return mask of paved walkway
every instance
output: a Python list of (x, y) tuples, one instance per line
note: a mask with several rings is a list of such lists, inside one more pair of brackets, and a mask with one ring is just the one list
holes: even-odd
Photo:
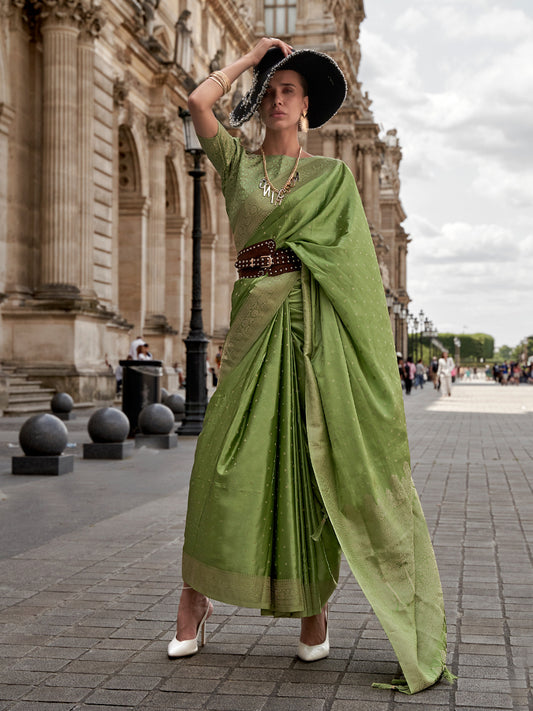
[(309, 666), (295, 658), (298, 621), (265, 619), (255, 612), (217, 603), (208, 627), (208, 644), (197, 656), (178, 661), (167, 660), (165, 650), (173, 629), (179, 589), (179, 559), (186, 503), (186, 486), (195, 444), (194, 438), (181, 439), (178, 450), (156, 452), (137, 450), (133, 458), (120, 463), (84, 461), (78, 455), (87, 438), (84, 418), (67, 424), (77, 454), (74, 473), (58, 477), (12, 477), (9, 457), (15, 453), (20, 419), (0, 421), (0, 711), (62, 711), (204, 709), (238, 711), (398, 711), (408, 706), (422, 711), (511, 709), (522, 711), (533, 708), (530, 681), (533, 641), (532, 559), (533, 519), (533, 387), (460, 384), (445, 401), (428, 386), (406, 397), (414, 476), (432, 534), (443, 581), (449, 626), (449, 664), (460, 680), (453, 686), (444, 683), (412, 697), (371, 688), (371, 681), (389, 680), (398, 668), (391, 647), (345, 564), (330, 610), (331, 656)]

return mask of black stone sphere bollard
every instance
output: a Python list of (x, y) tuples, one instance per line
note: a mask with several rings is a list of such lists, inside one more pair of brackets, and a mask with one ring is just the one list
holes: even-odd
[(145, 446), (158, 449), (169, 449), (177, 446), (177, 435), (172, 432), (174, 424), (174, 415), (171, 409), (165, 405), (158, 403), (153, 403), (145, 406), (139, 415), (138, 423), (142, 433), (135, 436), (135, 447)]
[(160, 401), (162, 404), (166, 404), (166, 399), (169, 395), (169, 394), (168, 390), (162, 387), (160, 389)]
[(74, 402), (71, 396), (67, 393), (63, 392), (59, 392), (54, 395), (51, 400), (51, 409), (53, 414), (61, 420), (68, 420), (76, 418), (72, 411)]
[(48, 414), (40, 414), (31, 417), (23, 424), (19, 433), (19, 443), (26, 456), (12, 457), (12, 474), (26, 474), (57, 475), (73, 471), (74, 455), (62, 455), (68, 441), (68, 431), (63, 422), (54, 415)]
[(179, 394), (176, 393), (168, 395), (166, 399), (164, 404), (172, 410), (174, 417), (175, 422), (182, 422), (185, 418), (185, 399)]
[(85, 443), (83, 447), (83, 459), (124, 459), (133, 453), (134, 445), (132, 441), (125, 442), (130, 427), (129, 420), (123, 412), (114, 407), (104, 407), (95, 411), (88, 420), (88, 431), (93, 443)]

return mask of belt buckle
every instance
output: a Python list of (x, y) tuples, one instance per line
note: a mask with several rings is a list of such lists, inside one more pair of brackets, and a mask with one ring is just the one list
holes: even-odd
[[(262, 276), (266, 274), (274, 262), (274, 260), (271, 254), (266, 255), (261, 255), (257, 260), (259, 263), (260, 268), (258, 272), (258, 276)], [(263, 260), (267, 260), (267, 264), (262, 264)]]

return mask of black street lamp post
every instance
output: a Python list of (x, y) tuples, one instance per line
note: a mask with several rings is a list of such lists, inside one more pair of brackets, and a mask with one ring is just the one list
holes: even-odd
[(177, 433), (181, 435), (199, 435), (202, 429), (207, 404), (206, 367), (208, 339), (205, 334), (203, 328), (201, 290), (201, 178), (205, 175), (205, 171), (201, 170), (200, 163), (203, 152), (193, 127), (190, 113), (180, 108), (179, 116), (183, 119), (185, 143), (185, 151), (194, 156), (194, 168), (188, 173), (193, 179), (193, 223), (192, 236), (193, 242), (192, 265), (192, 304), (189, 334), (184, 341), (186, 349), (186, 383), (185, 418)]
[(411, 313), (409, 313), (408, 318), (408, 322), (410, 330), (410, 339), (408, 339), (408, 354), (414, 357), (416, 341), (415, 325), (414, 324), (415, 320), (415, 316)]
[(394, 315), (394, 335), (395, 347), (397, 352), (401, 352), (401, 343), (399, 335), (399, 317), (401, 306), (399, 302), (395, 301), (392, 307), (392, 311)]

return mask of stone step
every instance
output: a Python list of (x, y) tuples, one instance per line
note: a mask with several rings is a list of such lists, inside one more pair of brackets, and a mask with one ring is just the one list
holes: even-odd
[[(48, 399), (42, 404), (34, 400), (21, 403), (10, 403), (8, 408), (3, 412), (4, 416), (18, 416), (38, 414), (43, 413), (53, 414), (51, 411), (49, 401)], [(80, 403), (75, 403), (73, 407), (73, 411), (80, 411), (80, 415), (84, 413), (81, 411), (89, 410), (94, 408), (94, 403), (88, 402), (84, 402)]]
[[(31, 379), (20, 374), (16, 374), (14, 368), (4, 368), (4, 372), (8, 374), (8, 406), (3, 413), (4, 416), (29, 416), (40, 413), (51, 413), (51, 400), (56, 391), (55, 389), (43, 386), (40, 381)], [(95, 407), (94, 403), (90, 402), (74, 403), (73, 409), (81, 413), (89, 410)]]
[(50, 395), (50, 398), (56, 391), (52, 388), (44, 388), (37, 386), (29, 384), (21, 385), (15, 385), (9, 384), (9, 391), (10, 397), (16, 395), (24, 394), (43, 393)]
[(9, 404), (17, 404), (35, 402), (41, 403), (45, 403), (49, 406), (50, 405), (51, 397), (49, 393), (45, 392), (36, 391), (32, 391), (27, 393), (22, 393), (12, 394), (10, 391), (9, 398)]
[(14, 369), (6, 368), (5, 371), (8, 375), (8, 405), (4, 412), (4, 416), (19, 416), (50, 412), (50, 403), (52, 398), (55, 393), (55, 389), (47, 387), (43, 387), (41, 382), (33, 379), (29, 376), (17, 374)]
[(32, 402), (13, 404), (10, 403), (8, 407), (4, 412), (4, 416), (14, 416), (29, 415), (48, 412), (51, 414), (49, 402), (40, 404), (37, 402), (32, 401)]
[(17, 387), (25, 385), (29, 385), (36, 388), (40, 388), (42, 385), (41, 381), (27, 379), (21, 376), (9, 376), (9, 383), (10, 387)]

